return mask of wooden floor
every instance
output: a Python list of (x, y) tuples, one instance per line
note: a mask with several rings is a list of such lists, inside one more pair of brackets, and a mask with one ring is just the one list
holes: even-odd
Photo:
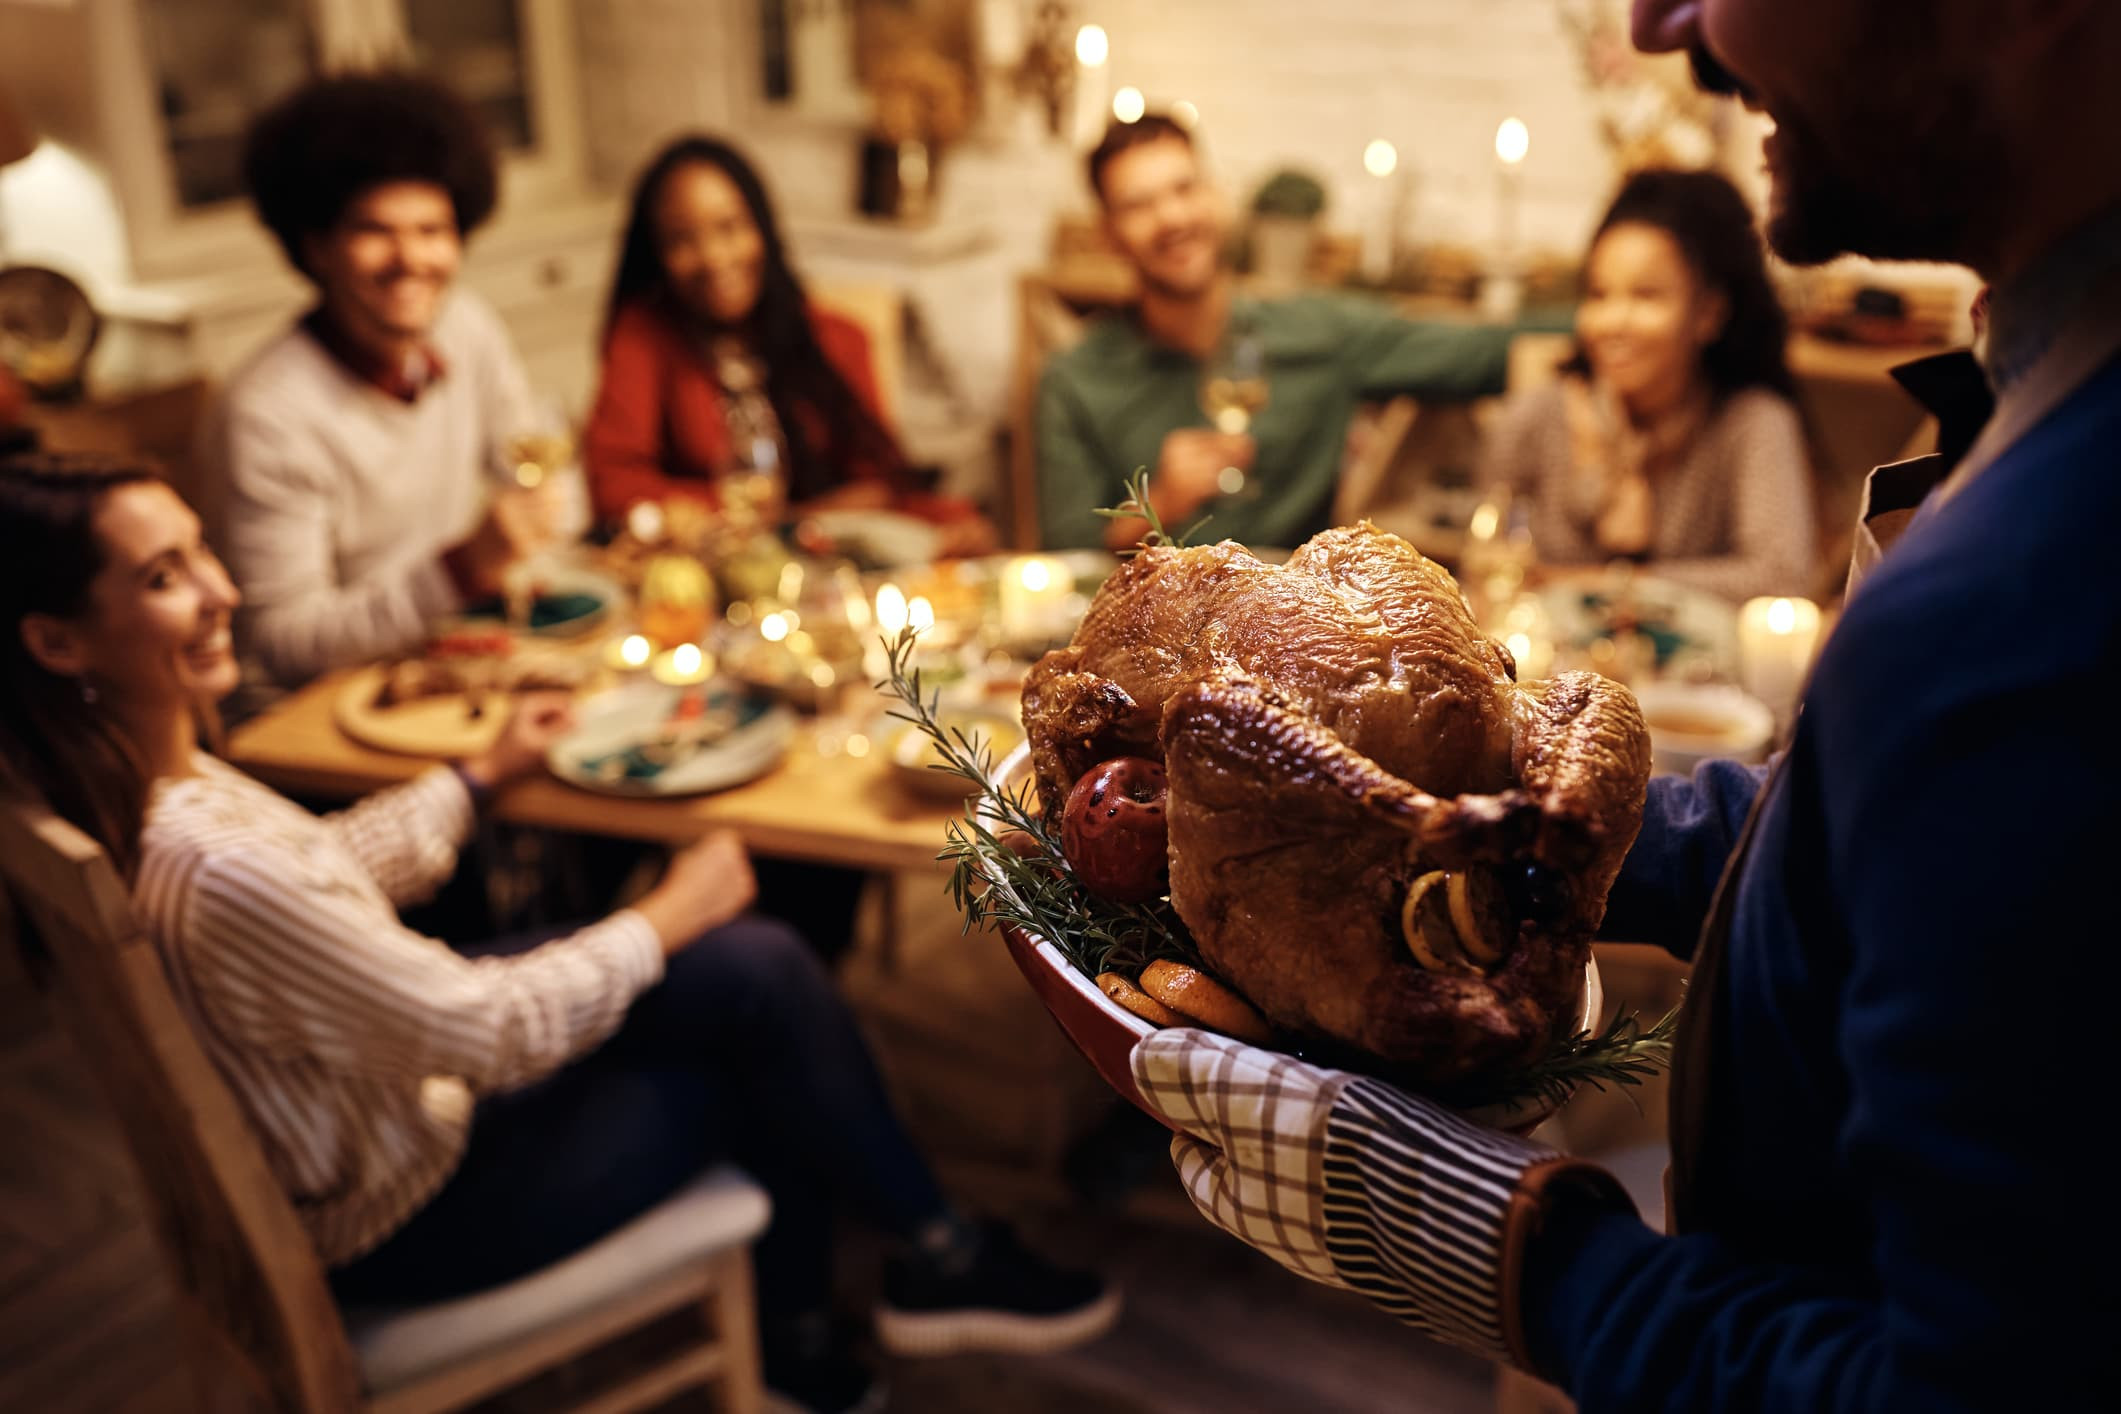
[[(1493, 1410), (1491, 1375), (1483, 1365), (1421, 1339), (1359, 1300), (1302, 1282), (1198, 1220), (1159, 1161), (1144, 1164), (1151, 1180), (1114, 1212), (1092, 1213), (1059, 1176), (1068, 1142), (1098, 1121), (1109, 1101), (1033, 1001), (993, 939), (961, 938), (930, 879), (900, 890), (901, 958), (893, 972), (862, 956), (845, 977), (915, 1131), (963, 1200), (1015, 1219), (1037, 1246), (1103, 1268), (1126, 1286), (1128, 1310), (1115, 1332), (1085, 1349), (1038, 1359), (974, 1357), (899, 1363), (889, 1370), (893, 1410), (913, 1414), (1235, 1414), (1396, 1411), (1462, 1414)], [(97, 1093), (24, 981), (8, 944), (0, 961), (0, 1412), (157, 1414), (199, 1408), (160, 1259), (143, 1219), (136, 1178)], [(873, 1244), (855, 1235), (847, 1241), (848, 1288), (858, 1293), (874, 1266)], [(529, 1414), (546, 1403), (535, 1392), (497, 1402), (509, 1414)], [(220, 1407), (242, 1407), (224, 1388)]]

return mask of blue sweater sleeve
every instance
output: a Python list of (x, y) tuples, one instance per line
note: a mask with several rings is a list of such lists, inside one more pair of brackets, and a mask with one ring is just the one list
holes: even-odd
[(1533, 1345), (1585, 1410), (1718, 1409), (1805, 1411), (2061, 1409), (2095, 1407), (2104, 1384), (2121, 1239), (2091, 1134), (2107, 1121), (2112, 1019), (2121, 984), (2110, 908), (2117, 770), (2103, 710), (2118, 686), (2111, 664), (2033, 683), (1989, 682), (1946, 703), (1909, 702), (1908, 678), (1888, 671), (1855, 675), (1843, 720), (1820, 724), (1825, 857), (1848, 948), (1832, 1033), (1803, 1043), (1833, 1049), (1849, 1080), (1835, 1164), (1866, 1215), (1869, 1241), (1838, 1278), (1742, 1251), (1723, 1235), (1660, 1236), (1636, 1222), (1588, 1212), (1559, 1214), (1531, 1254), (1525, 1289)]
[(1609, 896), (1600, 936), (1606, 940), (1653, 943), (1682, 958), (1690, 957), (1724, 864), (1735, 845), (1752, 802), (1765, 780), (1766, 768), (1712, 760), (1699, 766), (1691, 778), (1664, 775), (1650, 780), (1642, 827)]

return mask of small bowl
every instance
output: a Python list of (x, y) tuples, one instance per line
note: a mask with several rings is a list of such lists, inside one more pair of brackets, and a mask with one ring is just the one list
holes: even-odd
[[(914, 724), (894, 722), (887, 750), (894, 774), (911, 789), (939, 800), (964, 800), (976, 791), (962, 775), (936, 768), (937, 760), (929, 736)], [(1020, 751), (1028, 755), (1023, 729), (1014, 717), (983, 710), (960, 710), (943, 708), (940, 719), (945, 728), (960, 728), (977, 743), (983, 740), (995, 756), (1011, 758)]]
[(1635, 694), (1651, 734), (1653, 770), (1658, 774), (1690, 774), (1696, 766), (1709, 759), (1728, 759), (1752, 764), (1764, 760), (1774, 740), (1776, 723), (1773, 712), (1764, 704), (1733, 686), (1666, 681), (1644, 684)]
[[(1114, 1003), (1052, 943), (1008, 924), (1001, 930), (1010, 956), (1061, 1029), (1111, 1088), (1130, 1103), (1163, 1122), (1141, 1097), (1131, 1071), (1131, 1053), (1137, 1043), (1160, 1028)], [(1555, 1102), (1531, 1099), (1506, 1104), (1477, 1107), (1463, 1112), (1478, 1123), (1526, 1135), (1560, 1108)], [(1585, 983), (1576, 1018), (1577, 1030), (1595, 1030), (1604, 1012), (1602, 985), (1595, 958), (1586, 962)], [(997, 765), (996, 780), (1007, 785), (1029, 773), (1029, 747), (1025, 744)]]

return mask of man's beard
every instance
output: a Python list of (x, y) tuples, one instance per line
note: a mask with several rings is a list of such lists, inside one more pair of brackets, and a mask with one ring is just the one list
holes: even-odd
[(1978, 233), (1992, 212), (1974, 174), (1999, 170), (1992, 164), (2001, 145), (1968, 95), (1945, 103), (1933, 94), (1916, 110), (1852, 112), (1834, 120), (1837, 139), (1831, 146), (1806, 121), (1793, 116), (1782, 120), (1776, 133), (1767, 239), (1777, 254), (1796, 265), (1820, 264), (1846, 253), (1885, 259), (1964, 261), (1975, 258)]
[(1221, 262), (1212, 263), (1204, 276), (1189, 283), (1160, 278), (1138, 255), (1133, 261), (1138, 279), (1146, 290), (1165, 299), (1181, 302), (1199, 299), (1213, 289), (1222, 267)]
[[(1873, 13), (1870, 28), (1852, 51), (1866, 58), (1820, 88), (1843, 100), (1819, 120), (1779, 113), (1767, 239), (1776, 254), (1797, 265), (1819, 264), (1850, 253), (1884, 259), (1966, 261), (1975, 258), (1980, 229), (1992, 209), (1977, 173), (1997, 171), (2007, 148), (1969, 84), (1936, 76), (1936, 66), (1916, 48), (1922, 28), (1888, 5)], [(1691, 54), (1696, 81), (1719, 95), (1739, 94), (1743, 86), (1703, 47)]]

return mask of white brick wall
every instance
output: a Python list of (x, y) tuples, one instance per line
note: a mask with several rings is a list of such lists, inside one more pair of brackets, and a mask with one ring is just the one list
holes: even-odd
[[(1361, 149), (1374, 136), (1392, 140), (1413, 183), (1406, 234), (1415, 240), (1487, 241), (1497, 223), (1493, 129), (1513, 112), (1531, 125), (1532, 147), (1524, 168), (1520, 230), (1528, 244), (1573, 250), (1594, 220), (1615, 178), (1595, 131), (1577, 64), (1548, 0), (1079, 0), (1078, 17), (1104, 25), (1111, 37), (1110, 84), (1139, 86), (1156, 106), (1187, 98), (1202, 111), (1203, 136), (1221, 177), (1240, 201), (1276, 166), (1299, 163), (1327, 183), (1335, 225), (1356, 230), (1374, 208), (1379, 184), (1361, 171)], [(757, 69), (739, 0), (580, 0), (585, 109), (595, 170), (621, 181), (664, 135), (688, 125), (727, 131), (753, 111)], [(1087, 206), (1076, 159), (1058, 146), (965, 145), (946, 158), (944, 203), (997, 213), (1009, 244), (1036, 258), (1055, 211)], [(853, 182), (851, 139), (816, 126), (776, 120), (739, 135), (764, 163), (782, 204), (817, 216), (845, 211)]]
[[(1311, 169), (1329, 188), (1328, 224), (1353, 233), (1374, 222), (1387, 194), (1361, 167), (1362, 148), (1377, 136), (1396, 144), (1410, 188), (1401, 235), (1412, 242), (1491, 243), (1498, 225), (1494, 130), (1513, 113), (1528, 122), (1533, 140), (1522, 174), (1517, 232), (1525, 246), (1573, 253), (1593, 225), (1615, 181), (1572, 50), (1550, 0), (1077, 0), (1077, 21), (1101, 23), (1112, 40), (1107, 91), (1133, 84), (1158, 108), (1186, 98), (1200, 109), (1202, 141), (1219, 178), (1242, 204), (1266, 175), (1284, 164)], [(593, 169), (606, 181), (623, 184), (669, 134), (700, 127), (732, 136), (758, 160), (784, 213), (792, 218), (846, 217), (854, 199), (856, 135), (844, 128), (762, 110), (749, 0), (579, 0), (584, 110)], [(1001, 238), (1000, 258), (984, 265), (1005, 272), (1043, 263), (1056, 213), (1090, 209), (1079, 152), (1023, 123), (1015, 136), (971, 139), (945, 154), (939, 177), (942, 220), (976, 216)], [(1012, 356), (1009, 328), (980, 302), (938, 334), (962, 360), (1004, 371)], [(1000, 376), (967, 387), (974, 415), (998, 425), (1003, 412)]]
[(1104, 25), (1111, 37), (1111, 85), (1139, 87), (1156, 107), (1184, 98), (1196, 104), (1218, 171), (1236, 199), (1245, 199), (1271, 170), (1286, 163), (1310, 168), (1329, 186), (1329, 222), (1358, 230), (1376, 202), (1379, 183), (1361, 169), (1361, 150), (1374, 137), (1392, 141), (1413, 181), (1406, 235), (1415, 240), (1485, 243), (1495, 234), (1497, 201), (1493, 133), (1502, 119), (1515, 113), (1529, 124), (1533, 143), (1523, 171), (1520, 232), (1533, 245), (1572, 250), (1587, 233), (1614, 181), (1575, 57), (1549, 0), (1082, 0), (1082, 18)]

